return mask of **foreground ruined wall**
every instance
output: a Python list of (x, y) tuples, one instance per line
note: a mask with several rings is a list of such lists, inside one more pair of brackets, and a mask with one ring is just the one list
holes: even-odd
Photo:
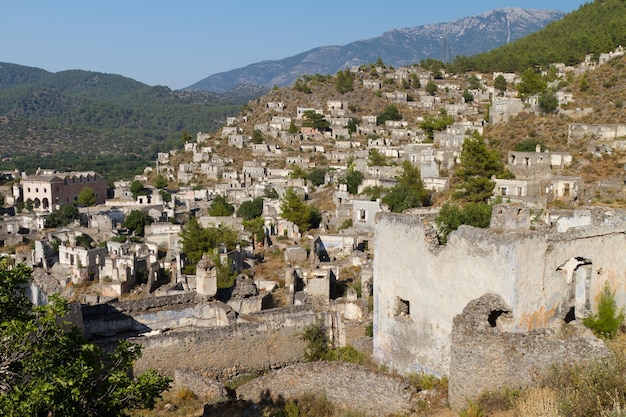
[(595, 310), (603, 286), (606, 282), (615, 290), (618, 306), (626, 303), (626, 259), (623, 255), (626, 249), (625, 226), (617, 221), (600, 223), (596, 226), (570, 230), (566, 233), (533, 231), (503, 232), (463, 226), (449, 236), (447, 245), (439, 246), (431, 223), (424, 217), (384, 213), (379, 216), (374, 253), (374, 357), (381, 363), (402, 373), (421, 371), (442, 375), (449, 375), (454, 317), (471, 301), (487, 294), (498, 295), (509, 308), (510, 317), (501, 327), (503, 332), (526, 333), (560, 324), (568, 315), (579, 318)]
[(317, 320), (317, 314), (306, 308), (294, 308), (251, 315), (251, 322), (234, 324), (228, 326), (209, 328), (190, 328), (186, 330), (179, 330), (148, 337), (130, 339), (143, 345), (143, 355), (135, 364), (135, 370), (140, 373), (150, 368), (156, 369), (165, 374), (173, 376), (176, 370), (182, 369), (202, 376), (219, 379), (226, 379), (245, 373), (263, 371), (297, 362), (302, 360), (305, 344), (301, 337), (304, 328)]
[(290, 366), (253, 380), (243, 385), (237, 389), (237, 398), (257, 402), (268, 396), (275, 400), (280, 398), (284, 400), (298, 398), (305, 394), (316, 394), (325, 395), (330, 401), (364, 413), (368, 416), (378, 416), (402, 414), (407, 414), (414, 409), (416, 405), (413, 401), (416, 391), (406, 381), (374, 372), (362, 366), (340, 362), (323, 362), (317, 362)]
[(560, 329), (540, 329), (525, 333), (512, 333), (502, 331), (502, 323), (509, 319), (509, 308), (498, 295), (486, 295), (478, 299), (471, 301), (463, 311), (454, 318), (451, 351), (451, 365), (449, 379), (449, 393), (448, 397), (451, 409), (461, 409), (466, 406), (468, 400), (476, 400), (482, 392), (496, 390), (503, 386), (514, 387), (530, 386), (540, 381), (546, 374), (552, 365), (558, 363), (575, 363), (608, 355), (609, 351), (602, 341), (593, 336), (589, 330), (574, 322), (569, 324), (563, 323)]

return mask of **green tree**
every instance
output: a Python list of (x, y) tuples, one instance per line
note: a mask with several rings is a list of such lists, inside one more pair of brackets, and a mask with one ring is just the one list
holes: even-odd
[(80, 218), (80, 214), (78, 209), (73, 205), (70, 204), (62, 206), (58, 209), (51, 212), (46, 219), (45, 224), (45, 228), (52, 228), (61, 227), (65, 226), (71, 222)]
[(385, 106), (383, 112), (377, 116), (377, 125), (384, 125), (387, 120), (398, 121), (403, 119), (402, 115), (396, 106), (391, 104)]
[(338, 183), (347, 185), (347, 189), (350, 194), (357, 194), (359, 185), (362, 183), (364, 177), (363, 173), (351, 167), (346, 175), (340, 178)]
[(462, 96), (465, 102), (466, 103), (470, 103), (474, 101), (474, 95), (466, 89), (463, 93)]
[(154, 187), (161, 190), (167, 188), (168, 184), (168, 180), (162, 175), (158, 174), (155, 178), (153, 183)]
[(325, 168), (315, 168), (307, 174), (306, 179), (316, 186), (320, 186), (324, 184), (325, 182), (325, 176), (329, 169)]
[(438, 88), (436, 83), (432, 81), (428, 81), (425, 87), (425, 91), (430, 95), (433, 96), (437, 94)]
[(140, 195), (146, 195), (147, 193), (145, 190), (143, 183), (137, 180), (133, 180), (130, 185), (130, 192), (132, 193), (133, 199), (135, 199)]
[(209, 215), (217, 217), (224, 217), (231, 216), (235, 210), (233, 205), (227, 202), (226, 198), (220, 195), (216, 195), (213, 200), (209, 207)]
[(419, 78), (417, 74), (413, 73), (410, 76), (411, 83), (412, 87), (416, 89), (421, 88), (421, 83)]
[(424, 116), (423, 121), (419, 122), (419, 127), (424, 131), (428, 139), (431, 141), (434, 139), (434, 131), (442, 131), (446, 129), (450, 125), (454, 123), (454, 118), (452, 115), (448, 115), (445, 109), (441, 108), (439, 112), (439, 116), (429, 115)]
[(264, 197), (270, 199), (278, 199), (279, 197), (279, 195), (277, 191), (273, 187), (269, 187), (269, 186), (265, 188), (264, 193)]
[(299, 77), (295, 82), (293, 86), (294, 90), (307, 94), (311, 94), (312, 92), (311, 88), (309, 87), (302, 77)]
[(242, 225), (247, 232), (251, 233), (255, 244), (264, 242), (265, 238), (265, 220), (261, 217), (258, 217), (242, 221)]
[(539, 95), (538, 102), (539, 107), (543, 113), (554, 113), (558, 108), (558, 99), (555, 94), (551, 91), (547, 91)]
[(77, 200), (78, 204), (84, 207), (93, 206), (96, 202), (94, 189), (90, 187), (83, 187), (77, 196)]
[(181, 142), (186, 143), (194, 140), (193, 136), (186, 130), (183, 129), (181, 132), (180, 136)]
[(515, 144), (513, 149), (518, 152), (535, 152), (538, 144), (540, 146), (540, 150), (545, 148), (542, 142), (535, 138), (529, 138)]
[(137, 236), (144, 236), (145, 226), (152, 224), (154, 220), (150, 215), (145, 212), (141, 210), (132, 210), (125, 218), (122, 224), (123, 227), (128, 229), (130, 233), (134, 233)]
[(356, 132), (357, 130), (358, 125), (360, 122), (359, 118), (353, 117), (349, 119), (347, 126), (348, 132), (351, 134)]
[(193, 217), (184, 225), (180, 233), (181, 242), (187, 263), (184, 269), (185, 273), (194, 273), (197, 262), (201, 259), (203, 254), (211, 254), (221, 243), (225, 246), (227, 250), (233, 250), (240, 241), (237, 232), (231, 228), (223, 226), (219, 227), (211, 227), (205, 228), (197, 222), (197, 218)]
[(476, 131), (470, 137), (466, 137), (463, 143), (460, 155), (460, 160), (461, 166), (455, 171), (456, 177), (462, 181), (453, 195), (454, 198), (461, 199), (468, 202), (477, 202), (481, 201), (485, 202), (492, 196), (495, 183), (491, 180), (492, 176), (500, 177), (504, 175), (505, 171), (504, 165), (498, 152), (494, 150), (489, 149), (481, 136)]
[(290, 134), (294, 134), (298, 133), (298, 128), (294, 122), (292, 121), (291, 121), (288, 129), (288, 133)]
[(252, 200), (242, 202), (237, 211), (237, 216), (249, 220), (256, 218), (262, 215), (263, 209), (263, 201), (264, 201), (262, 197), (258, 197)]
[(615, 337), (618, 330), (624, 322), (625, 316), (623, 310), (618, 310), (613, 291), (606, 281), (598, 303), (598, 311), (597, 313), (583, 319), (583, 324), (592, 330), (596, 336), (609, 339)]
[(469, 89), (474, 90), (478, 90), (482, 89), (482, 85), (480, 79), (475, 75), (477, 74), (471, 74), (469, 78), (468, 77), (469, 85)]
[(494, 88), (498, 89), (501, 93), (505, 92), (507, 90), (508, 86), (507, 82), (505, 78), (502, 74), (499, 74), (494, 80)]
[(426, 206), (430, 205), (431, 195), (430, 191), (425, 189), (421, 180), (419, 169), (415, 167), (408, 161), (404, 161), (402, 165), (403, 171), (397, 180), (397, 184), (391, 188), (387, 194), (382, 198), (382, 202), (388, 205), (391, 212), (399, 213), (411, 208)]
[(444, 204), (440, 210), (435, 220), (437, 227), (438, 237), (440, 245), (446, 244), (450, 233), (458, 229), (459, 226), (464, 224), (476, 227), (485, 228), (489, 227), (492, 211), (492, 205), (482, 202), (472, 203), (467, 204), (463, 207), (448, 203)]
[(349, 69), (346, 69), (342, 71), (341, 70), (337, 72), (335, 86), (337, 91), (342, 94), (353, 91), (354, 90), (353, 85), (353, 78), (351, 73)]
[(517, 86), (519, 93), (523, 96), (528, 96), (544, 92), (547, 87), (547, 83), (542, 77), (541, 73), (532, 68), (529, 68), (523, 72), (520, 83)]
[(53, 295), (50, 305), (40, 307), (32, 306), (24, 293), (25, 286), (30, 280), (30, 271), (21, 264), (10, 270), (5, 259), (0, 264), (0, 362), (0, 414), (7, 416), (61, 416), (74, 417), (127, 416), (129, 410), (153, 407), (163, 391), (169, 388), (172, 379), (160, 375), (151, 370), (132, 378), (133, 362), (141, 355), (141, 346), (124, 341), (120, 342), (112, 352), (108, 353), (84, 339), (81, 330), (65, 319), (68, 309), (67, 301)]
[(291, 167), (290, 178), (297, 179), (306, 179), (308, 174), (307, 174), (301, 166), (292, 163)]
[(259, 144), (263, 143), (264, 139), (263, 133), (258, 129), (254, 129), (252, 135), (251, 139), (254, 144)]
[(368, 166), (387, 166), (388, 162), (387, 157), (375, 148), (372, 148), (369, 153), (368, 158)]
[(330, 350), (330, 339), (326, 328), (321, 321), (318, 321), (305, 328), (302, 334), (302, 339), (306, 341), (307, 343), (304, 354), (304, 360), (307, 362), (312, 362), (322, 360), (326, 358)]
[(324, 115), (318, 113), (313, 110), (307, 110), (303, 112), (303, 116), (302, 127), (311, 127), (317, 129), (321, 131), (327, 130), (330, 126), (330, 122), (326, 120)]
[(297, 225), (301, 232), (318, 227), (321, 220), (321, 215), (316, 207), (313, 207), (305, 203), (292, 187), (289, 187), (286, 191), (280, 206), (281, 212), (281, 216)]

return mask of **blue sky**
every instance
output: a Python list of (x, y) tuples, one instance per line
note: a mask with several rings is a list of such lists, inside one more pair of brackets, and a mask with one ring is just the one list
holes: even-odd
[(0, 0), (0, 61), (40, 68), (53, 72), (71, 69), (78, 69), (123, 75), (151, 85), (165, 85), (173, 89), (183, 88), (215, 73), (226, 71), (264, 60), (281, 59), (319, 46), (342, 45), (358, 40), (377, 36), (388, 30), (449, 21), (504, 7), (517, 7), (537, 9), (551, 9), (570, 12), (591, 1), (575, 0), (454, 0), (438, 1), (398, 0), (394, 1), (374, 0), (347, 1), (225, 0), (103, 0), (99, 1), (83, 0)]

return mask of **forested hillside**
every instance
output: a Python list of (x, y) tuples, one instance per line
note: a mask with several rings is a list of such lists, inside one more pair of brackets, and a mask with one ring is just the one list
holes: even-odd
[[(252, 97), (242, 94), (238, 103), (229, 103), (224, 97), (204, 92), (174, 91), (162, 86), (151, 87), (123, 76), (76, 70), (51, 73), (40, 69), (2, 63), (0, 67), (0, 154), (5, 161), (0, 165), (0, 169), (18, 168), (29, 171), (38, 166), (61, 169), (99, 169), (107, 177), (128, 177), (154, 159), (157, 152), (177, 147), (183, 132), (214, 131), (223, 125), (227, 116), (236, 114), (244, 103)], [(102, 160), (102, 167), (95, 162)]]
[(530, 67), (538, 67), (545, 66), (551, 63), (564, 63), (569, 65), (583, 61), (586, 55), (592, 53), (596, 56), (602, 52), (610, 51), (626, 43), (626, 3), (622, 0), (597, 0), (583, 5), (577, 10), (567, 15), (563, 19), (548, 24), (545, 28), (519, 40), (486, 53), (479, 54), (471, 57), (458, 57), (455, 61), (453, 67), (458, 71), (466, 71), (471, 70), (483, 72), (502, 71), (509, 72), (522, 71)]

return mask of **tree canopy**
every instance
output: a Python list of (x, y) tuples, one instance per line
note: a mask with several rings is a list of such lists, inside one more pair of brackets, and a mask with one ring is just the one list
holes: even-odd
[(318, 209), (305, 203), (292, 187), (287, 189), (287, 190), (280, 206), (281, 212), (281, 216), (297, 225), (301, 232), (318, 227), (321, 220), (321, 214)]
[(231, 228), (226, 226), (216, 227), (208, 227), (206, 228), (199, 224), (195, 217), (191, 217), (189, 221), (185, 224), (180, 233), (181, 241), (183, 247), (183, 251), (186, 256), (187, 262), (185, 269), (186, 273), (195, 273), (195, 266), (205, 253), (209, 253), (221, 244), (225, 246), (227, 250), (233, 250), (240, 241), (237, 232)]
[(227, 201), (226, 198), (220, 195), (216, 195), (213, 200), (209, 207), (209, 216), (222, 217), (230, 216), (235, 212), (234, 206)]
[(397, 106), (390, 104), (385, 106), (383, 112), (377, 116), (377, 125), (384, 125), (387, 120), (398, 121), (403, 119), (402, 115), (397, 107)]
[(327, 130), (330, 126), (330, 122), (328, 122), (323, 114), (320, 114), (312, 110), (307, 110), (303, 112), (302, 127), (311, 127), (317, 129), (321, 131)]
[(94, 205), (96, 200), (95, 197), (95, 192), (93, 188), (89, 187), (85, 187), (83, 188), (82, 188), (77, 197), (77, 201), (80, 205), (85, 207), (92, 206)]
[(242, 202), (240, 206), (237, 210), (237, 216), (242, 218), (246, 220), (250, 220), (258, 217), (262, 215), (263, 209), (263, 197), (259, 197), (248, 201)]
[(132, 210), (124, 219), (122, 226), (126, 228), (137, 236), (144, 236), (145, 226), (153, 223), (153, 218), (147, 213), (141, 210)]
[(78, 208), (71, 204), (61, 206), (59, 209), (54, 210), (50, 213), (46, 219), (45, 224), (45, 228), (52, 228), (61, 227), (65, 226), (71, 222), (80, 218), (80, 214)]
[(347, 173), (338, 180), (340, 184), (347, 184), (347, 191), (351, 194), (357, 194), (359, 185), (361, 184), (364, 178), (363, 173), (357, 170), (352, 167), (350, 167)]
[(153, 408), (161, 393), (169, 388), (171, 380), (151, 370), (132, 378), (133, 363), (141, 354), (141, 346), (124, 341), (119, 343), (113, 352), (107, 353), (84, 339), (79, 328), (65, 319), (68, 309), (67, 301), (53, 295), (50, 305), (40, 307), (32, 305), (24, 293), (25, 286), (30, 280), (30, 270), (21, 264), (11, 269), (6, 259), (0, 260), (0, 414), (7, 416), (119, 417), (128, 415), (126, 411), (142, 408)]
[(387, 204), (392, 212), (400, 213), (411, 208), (426, 206), (430, 205), (431, 195), (430, 191), (425, 189), (421, 180), (419, 169), (415, 167), (408, 161), (404, 161), (402, 165), (403, 170), (396, 185), (392, 187), (382, 199), (383, 203)]

